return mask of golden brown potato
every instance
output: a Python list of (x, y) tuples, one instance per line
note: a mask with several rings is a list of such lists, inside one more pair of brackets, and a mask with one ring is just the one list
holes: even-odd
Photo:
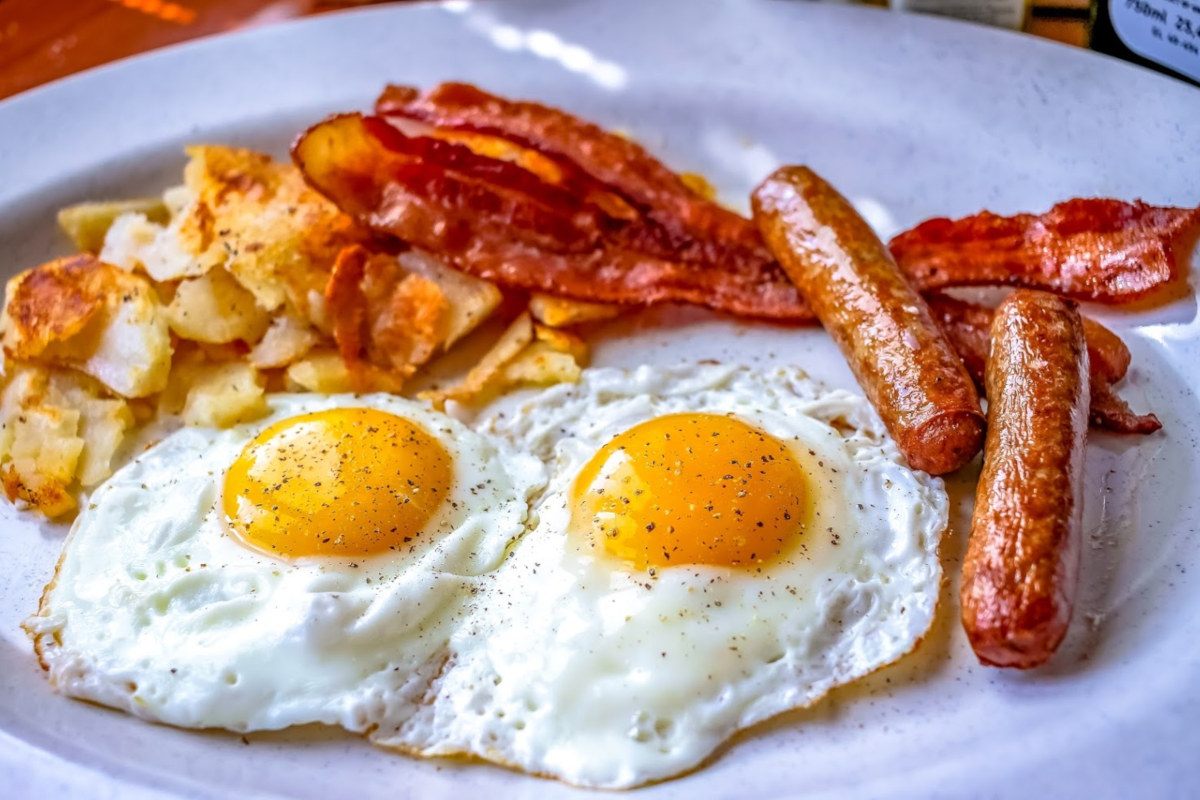
[(183, 338), (205, 343), (226, 343), (238, 340), (252, 343), (262, 337), (271, 321), (270, 315), (257, 305), (253, 294), (244, 288), (223, 268), (214, 268), (201, 277), (185, 280), (179, 284), (173, 298), (166, 308), (166, 318), (173, 332)]
[(160, 196), (127, 200), (84, 202), (61, 209), (57, 215), (57, 224), (71, 239), (77, 249), (83, 253), (98, 254), (103, 246), (107, 232), (117, 218), (127, 214), (140, 214), (153, 223), (164, 225), (170, 220), (167, 207)]
[(326, 308), (332, 322), (333, 335), (343, 360), (351, 367), (362, 361), (394, 373), (401, 378), (407, 378), (431, 358), (441, 344), (447, 307), (447, 299), (437, 284), (421, 275), (405, 271), (394, 256), (372, 253), (357, 244), (342, 251), (335, 262), (325, 293)]
[(361, 393), (372, 392), (387, 392), (398, 393), (403, 387), (403, 378), (363, 362), (356, 364), (352, 367), (348, 366), (337, 352), (332, 350), (314, 350), (304, 358), (290, 365), (285, 373), (289, 391), (308, 391), (326, 394), (349, 392)]
[(92, 486), (111, 474), (111, 461), (133, 421), (128, 405), (123, 400), (104, 397), (104, 389), (95, 381), (82, 374), (27, 365), (10, 365), (10, 373), (0, 400), (0, 471), (9, 501), (20, 499), (50, 517), (60, 516), (74, 510), (73, 489), (75, 485)]
[(94, 486), (112, 473), (112, 461), (134, 421), (129, 404), (122, 399), (106, 397), (102, 387), (85, 376), (75, 372), (57, 371), (50, 376), (50, 394), (52, 402), (79, 411), (78, 435), (83, 439), (84, 446), (76, 467), (75, 478), (85, 488)]
[(487, 281), (447, 267), (434, 257), (421, 251), (412, 250), (399, 256), (398, 260), (402, 268), (430, 280), (438, 286), (446, 300), (446, 310), (442, 317), (439, 328), (440, 350), (447, 350), (489, 317), (499, 306), (503, 297), (498, 287)]
[(353, 382), (350, 370), (337, 352), (330, 350), (313, 351), (305, 357), (291, 364), (286, 371), (286, 376), (289, 386), (289, 391), (306, 391), (326, 394), (330, 394), (353, 391)]
[(43, 476), (36, 471), (36, 466), (25, 460), (20, 462), (12, 461), (0, 465), (0, 482), (9, 501), (13, 503), (21, 502), (42, 513), (48, 518), (53, 519), (66, 516), (77, 508), (77, 500), (64, 484)]
[(261, 417), (268, 412), (263, 383), (254, 367), (244, 362), (236, 361), (223, 363), (196, 365), (185, 368), (189, 373), (189, 387), (182, 413), (183, 422), (187, 425), (202, 427), (225, 428)]
[(547, 386), (564, 382), (574, 383), (578, 381), (581, 371), (581, 366), (572, 353), (555, 349), (553, 345), (546, 341), (535, 341), (504, 366), (502, 383), (507, 386)]
[(269, 156), (244, 149), (213, 146), (195, 146), (187, 149), (190, 160), (185, 169), (185, 183), (195, 197), (178, 219), (180, 245), (207, 267), (222, 265), (254, 296), (261, 307), (272, 312), (287, 303), (294, 312), (307, 317), (309, 292), (322, 293), (332, 264), (341, 248), (364, 239), (360, 230), (331, 203), (308, 187), (297, 169), (289, 163), (273, 161)]
[[(156, 223), (139, 213), (129, 213), (117, 217), (108, 228), (99, 257), (102, 261), (116, 265), (127, 271), (143, 273), (162, 287), (168, 282), (203, 275), (213, 264), (202, 260), (181, 245), (179, 229), (181, 217), (173, 217), (171, 222), (165, 226)], [(190, 191), (180, 186), (180, 191), (191, 197)]]
[(587, 346), (581, 339), (565, 332), (534, 324), (526, 312), (514, 320), (493, 346), (459, 384), (441, 391), (427, 392), (421, 395), (441, 409), (448, 400), (464, 403), (479, 403), (509, 388), (536, 385), (541, 386), (578, 380), (581, 362), (587, 358)]
[(8, 356), (19, 359), (31, 359), (43, 356), (52, 345), (60, 345), (76, 337), (103, 310), (105, 294), (104, 280), (107, 272), (102, 264), (88, 254), (51, 261), (16, 275), (7, 282), (2, 322), (4, 331), (3, 345)]
[(545, 343), (555, 351), (567, 354), (581, 364), (587, 361), (589, 353), (588, 347), (584, 340), (569, 332), (542, 325), (534, 325), (536, 341)]
[(528, 313), (522, 313), (509, 326), (491, 348), (468, 373), (461, 383), (447, 389), (423, 393), (421, 396), (429, 400), (438, 408), (444, 408), (446, 401), (469, 402), (481, 398), (486, 390), (496, 385), (502, 376), (504, 366), (534, 340), (534, 326)]
[(224, 428), (262, 416), (267, 410), (265, 399), (265, 380), (253, 366), (242, 360), (211, 360), (201, 347), (190, 347), (181, 351), (171, 372), (169, 384), (159, 396), (156, 410), (159, 415), (179, 415), (186, 425), (203, 427)]
[(248, 355), (249, 363), (260, 369), (268, 369), (285, 367), (303, 358), (320, 340), (320, 334), (303, 321), (290, 315), (282, 315), (275, 318), (260, 341), (254, 346)]
[(7, 283), (5, 307), (0, 322), (4, 329), (3, 346), (8, 357), (73, 367), (98, 379), (114, 392), (125, 397), (140, 397), (158, 391), (165, 385), (171, 357), (171, 344), (165, 317), (153, 287), (144, 279), (85, 254), (49, 262), (17, 275)]
[(537, 293), (530, 296), (529, 309), (535, 320), (552, 327), (565, 327), (587, 322), (611, 319), (621, 314), (623, 310), (621, 306), (608, 303), (595, 303)]

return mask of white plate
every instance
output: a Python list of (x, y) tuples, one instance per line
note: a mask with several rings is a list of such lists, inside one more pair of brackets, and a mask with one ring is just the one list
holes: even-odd
[[(528, 2), (378, 8), (256, 30), (179, 47), (97, 70), (0, 103), (0, 267), (9, 273), (65, 251), (51, 213), (65, 202), (153, 191), (179, 178), (181, 143), (200, 140), (256, 146), (282, 154), (294, 133), (327, 111), (367, 107), (386, 80), (425, 85), (456, 77), (497, 91), (558, 104), (634, 134), (676, 168), (702, 171), (737, 200), (778, 161), (808, 162), (859, 202), (885, 234), (932, 215), (1039, 210), (1072, 195), (1105, 195), (1184, 205), (1200, 202), (1200, 91), (1135, 68), (1029, 38), (931, 19), (792, 2)], [(1165, 431), (1149, 438), (1095, 437), (1089, 451), (1083, 597), (1069, 639), (1050, 667), (1024, 674), (980, 668), (965, 645), (951, 598), (921, 651), (864, 683), (740, 738), (694, 775), (641, 791), (645, 796), (899, 797), (1186, 796), (1200, 774), (1200, 559), (1197, 552), (1198, 333), (1193, 295), (1164, 309), (1101, 315), (1127, 336), (1136, 364), (1122, 390), (1137, 407), (1157, 410)], [(471, 796), (485, 791), (532, 798), (573, 794), (575, 790), (483, 765), (420, 761), (376, 751), (354, 737), (322, 729), (246, 737), (157, 727), (52, 694), (19, 627), (49, 575), (65, 532), (4, 507), (0, 557), (0, 793), (6, 796), (262, 796), (323, 797)], [(846, 369), (822, 333), (743, 325), (700, 312), (650, 313), (598, 348), (598, 362), (624, 364), (706, 356), (768, 363), (793, 360), (833, 383), (850, 385)], [(963, 535), (955, 531), (943, 549), (948, 572), (956, 571)]]

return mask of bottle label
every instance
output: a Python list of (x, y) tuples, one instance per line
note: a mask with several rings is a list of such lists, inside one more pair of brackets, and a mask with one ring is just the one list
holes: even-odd
[(1109, 0), (1109, 14), (1113, 29), (1125, 45), (1138, 55), (1174, 70), (1200, 82), (1200, 0)]

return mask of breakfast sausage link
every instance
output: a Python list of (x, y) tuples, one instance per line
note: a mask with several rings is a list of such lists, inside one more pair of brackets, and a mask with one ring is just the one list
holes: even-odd
[(962, 624), (980, 662), (996, 666), (1030, 668), (1045, 662), (1060, 644), (1070, 621), (1077, 579), (1081, 544), (1081, 483), (1089, 404), (1088, 357), (1084, 328), (1075, 303), (1048, 293), (1021, 289), (1008, 297), (997, 310), (991, 329), (991, 352), (987, 365), (988, 426), (983, 468), (979, 483), (961, 590)]
[(885, 423), (911, 467), (940, 475), (961, 467), (979, 451), (983, 437), (983, 418), (977, 392), (961, 361), (942, 334), (923, 299), (904, 277), (884, 245), (844, 197), (808, 168), (792, 166), (778, 169), (752, 193), (754, 216), (771, 250), (843, 353), (864, 392)]

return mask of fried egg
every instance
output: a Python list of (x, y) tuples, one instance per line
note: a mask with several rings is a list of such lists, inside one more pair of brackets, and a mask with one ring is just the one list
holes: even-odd
[(274, 396), (268, 418), (228, 430), (181, 428), (121, 470), (96, 491), (70, 533), (53, 583), (46, 589), (39, 613), (26, 624), (57, 690), (172, 725), (249, 731), (323, 722), (362, 732), (406, 718), (446, 658), (448, 638), (463, 621), (467, 597), (525, 529), (529, 499), (545, 482), (541, 461), (417, 403), (384, 395), (319, 397)]
[(911, 651), (932, 623), (941, 575), (936, 549), (949, 515), (942, 481), (908, 469), (865, 399), (826, 389), (795, 369), (766, 372), (697, 363), (672, 369), (592, 370), (575, 386), (558, 386), (495, 410), (481, 424), (545, 460), (550, 467), (549, 487), (535, 507), (536, 523), (500, 568), (483, 577), (463, 624), (450, 637), (448, 662), (421, 706), (400, 724), (373, 732), (375, 742), (423, 755), (469, 754), (581, 786), (623, 789), (676, 775), (697, 766), (733, 733), (781, 712), (809, 705), (833, 687), (869, 673)]

